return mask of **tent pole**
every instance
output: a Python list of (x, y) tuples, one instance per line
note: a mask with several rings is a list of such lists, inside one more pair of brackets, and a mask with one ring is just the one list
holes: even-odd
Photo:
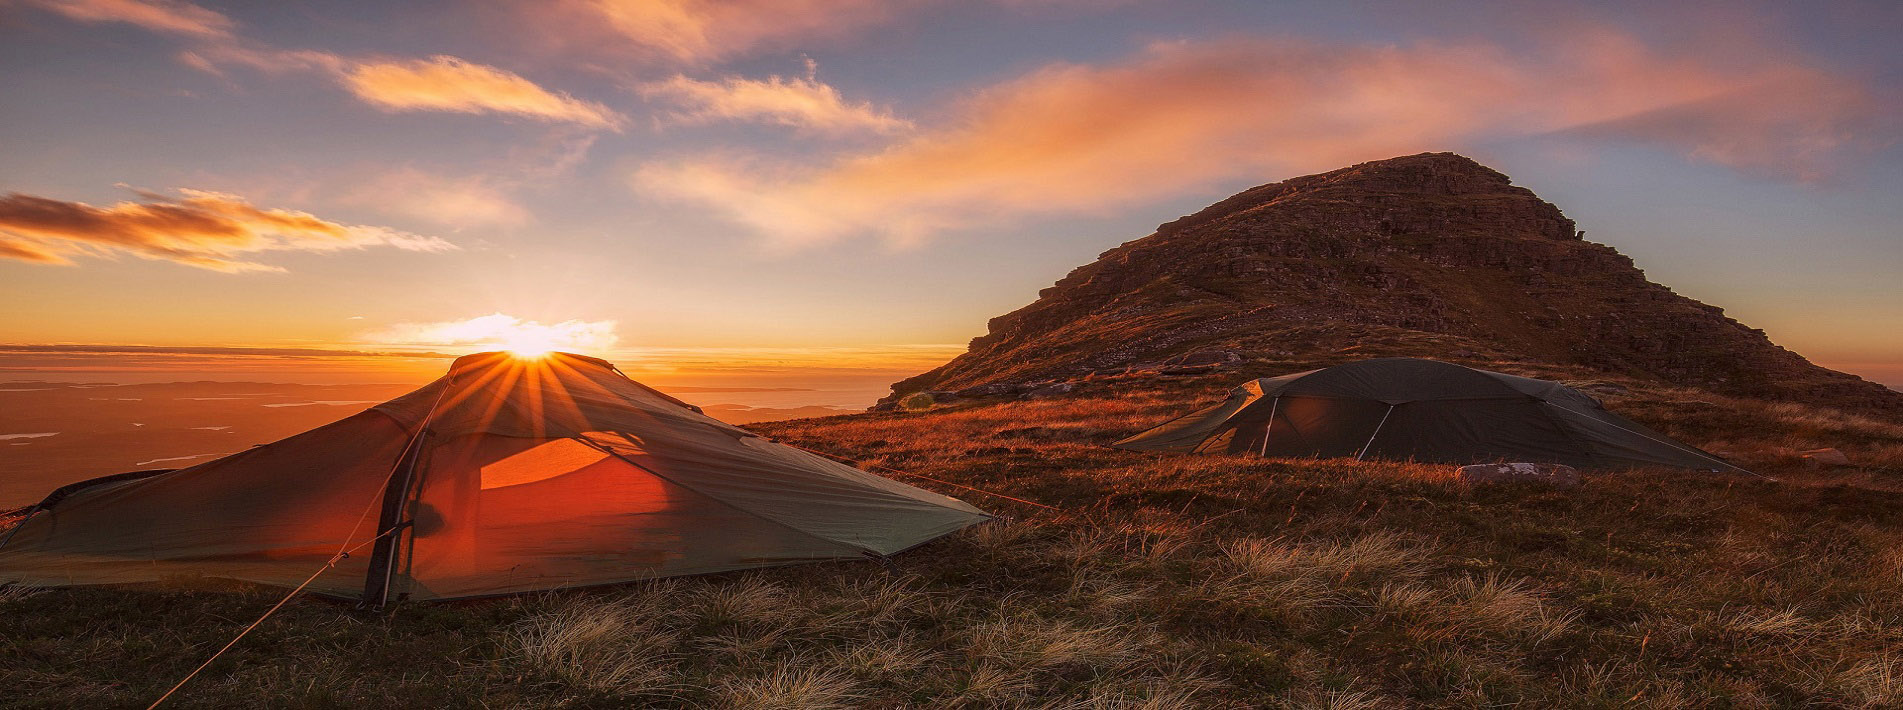
[(1392, 412), (1396, 405), (1391, 404), (1385, 413), (1375, 429), (1356, 457), (1357, 461), (1363, 460), (1366, 454)]
[(412, 523), (404, 519), (418, 458), (423, 447), (423, 441), (430, 433), (434, 418), (446, 394), (454, 387), (456, 372), (453, 366), (445, 382), (394, 466), (383, 493), (376, 542), (367, 566), (364, 589), (358, 607), (380, 610), (387, 603), (389, 586), (395, 570), (397, 554), (403, 534), (398, 528)]
[(1271, 412), (1264, 430), (1262, 445), (1259, 454), (1259, 458), (1266, 458), (1266, 451), (1273, 425), (1273, 421), (1278, 409), (1280, 396), (1279, 395), (1272, 400)]
[(369, 560), (365, 586), (359, 605), (370, 609), (381, 609), (387, 604), (389, 589), (397, 564), (398, 552), (403, 534), (396, 529), (409, 523), (404, 519), (422, 439), (428, 434), (426, 430), (420, 432), (398, 466), (398, 473), (389, 479), (383, 494), (378, 527), (380, 533)]

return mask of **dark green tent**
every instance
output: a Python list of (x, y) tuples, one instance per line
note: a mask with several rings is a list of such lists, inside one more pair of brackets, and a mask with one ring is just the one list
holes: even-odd
[(1613, 469), (1640, 466), (1666, 466), (1715, 471), (1744, 471), (1706, 452), (1681, 443), (1605, 410), (1595, 398), (1560, 384), (1417, 358), (1380, 358), (1249, 382), (1235, 389), (1224, 403), (1173, 420), (1115, 444), (1119, 448), (1142, 451), (1250, 453), (1271, 457), (1347, 457), (1462, 464), (1504, 461), (1561, 463), (1580, 468)]

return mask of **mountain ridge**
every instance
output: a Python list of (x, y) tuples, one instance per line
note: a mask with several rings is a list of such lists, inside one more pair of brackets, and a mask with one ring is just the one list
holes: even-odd
[(1424, 153), (1365, 163), (1251, 188), (1102, 253), (1096, 261), (1076, 268), (1025, 307), (993, 319), (965, 353), (942, 367), (896, 383), (887, 403), (911, 393), (1068, 381), (1131, 372), (1211, 350), (1225, 357), (1303, 359), (1390, 355), (1543, 363), (1746, 396), (1903, 413), (1903, 393), (1813, 364), (1711, 306), (1650, 281), (1628, 256), (1592, 241), (1559, 209), (1497, 171), (1454, 153)]

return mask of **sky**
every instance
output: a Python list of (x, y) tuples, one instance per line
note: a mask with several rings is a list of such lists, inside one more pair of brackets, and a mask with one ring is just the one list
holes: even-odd
[[(140, 368), (247, 377), (267, 357), (334, 380), (384, 368), (422, 379), (442, 361), (325, 355), (314, 351), (460, 353), (501, 344), (548, 345), (611, 356), (654, 378), (711, 386), (743, 379), (888, 381), (932, 367), (1074, 267), (1165, 222), (1251, 186), (1400, 154), (1452, 150), (1477, 158), (1563, 208), (1592, 238), (1632, 256), (1652, 279), (1715, 306), (1817, 362), (1903, 387), (1903, 146), (1903, 54), (1894, 49), (1903, 14), (1897, 3), (1419, 3), (1028, 0), (622, 0), (218, 3), (175, 0), (0, 0), (0, 343), (35, 346), (14, 367), (108, 380)], [(100, 345), (141, 348), (102, 366)]]

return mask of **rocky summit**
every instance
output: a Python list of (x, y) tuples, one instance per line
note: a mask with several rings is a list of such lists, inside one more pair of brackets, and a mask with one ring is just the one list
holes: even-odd
[(973, 339), (967, 352), (941, 367), (895, 384), (890, 403), (917, 392), (1022, 395), (1081, 379), (1221, 367), (1240, 361), (1327, 362), (1374, 356), (1408, 355), (1457, 361), (1554, 366), (1737, 395), (1860, 409), (1903, 411), (1903, 394), (1853, 376), (1818, 367), (1712, 307), (1649, 281), (1627, 256), (1590, 240), (1556, 207), (1496, 171), (1455, 153), (1427, 153), (1362, 164), (1249, 189), (1113, 249), (1043, 290), (1033, 304), (991, 320), (987, 334)]

